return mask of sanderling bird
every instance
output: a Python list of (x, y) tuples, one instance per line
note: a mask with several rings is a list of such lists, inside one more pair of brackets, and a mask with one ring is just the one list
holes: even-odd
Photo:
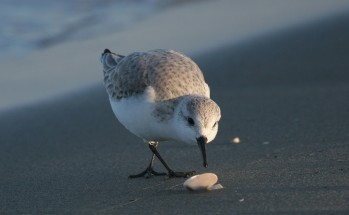
[[(129, 176), (130, 178), (145, 177), (149, 177), (153, 175), (167, 175), (170, 177), (188, 177), (196, 171), (184, 172), (176, 172), (171, 169), (160, 155), (157, 148), (159, 142), (168, 140), (179, 141), (191, 144), (198, 144), (202, 154), (204, 167), (207, 167), (206, 148), (206, 144), (214, 139), (218, 130), (218, 123), (221, 117), (220, 108), (214, 101), (210, 99), (210, 90), (199, 67), (188, 57), (176, 51), (159, 49), (145, 52), (136, 52), (126, 56), (113, 53), (106, 48), (102, 54), (101, 61), (103, 65), (104, 82), (106, 90), (108, 94), (112, 109), (118, 120), (131, 132), (144, 140), (148, 145), (153, 154), (149, 165), (146, 170), (138, 174)], [(153, 168), (155, 156), (158, 158), (167, 170), (169, 174), (156, 172)]]

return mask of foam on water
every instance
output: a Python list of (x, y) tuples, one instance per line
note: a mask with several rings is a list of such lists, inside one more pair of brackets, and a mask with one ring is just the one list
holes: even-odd
[(83, 0), (67, 0), (57, 1), (35, 0), (28, 1), (16, 0), (0, 0), (0, 58), (15, 56), (27, 53), (35, 49), (45, 47), (69, 40), (84, 39), (96, 37), (102, 34), (118, 31), (140, 20), (144, 19), (159, 10), (173, 3), (173, 0), (91, 0), (87, 1)]

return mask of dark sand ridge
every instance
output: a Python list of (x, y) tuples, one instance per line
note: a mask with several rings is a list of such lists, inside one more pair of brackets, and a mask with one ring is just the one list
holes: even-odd
[[(225, 47), (194, 58), (202, 69), (211, 88), (212, 97), (222, 108), (222, 118), (217, 138), (208, 148), (209, 169), (202, 168), (199, 148), (179, 144), (165, 143), (160, 146), (160, 151), (174, 169), (216, 173), (224, 189), (216, 192), (190, 193), (182, 188), (183, 179), (165, 180), (161, 178), (128, 180), (127, 176), (143, 169), (148, 161), (150, 153), (146, 145), (116, 122), (109, 106), (106, 94), (101, 85), (70, 96), (0, 114), (0, 214), (65, 214), (286, 214), (349, 214), (349, 144), (349, 41), (348, 15), (334, 19), (255, 40), (240, 46)], [(233, 144), (229, 141), (236, 136), (241, 137), (241, 144)]]

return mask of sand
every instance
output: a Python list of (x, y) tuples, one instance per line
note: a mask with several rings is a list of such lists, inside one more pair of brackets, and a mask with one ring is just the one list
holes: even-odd
[[(349, 14), (335, 17), (263, 36), (241, 43), (228, 45), (192, 56), (202, 69), (211, 88), (212, 97), (221, 106), (222, 118), (216, 140), (207, 147), (209, 167), (205, 170), (202, 166), (199, 148), (170, 142), (161, 144), (159, 150), (170, 166), (177, 170), (195, 170), (199, 173), (210, 172), (216, 173), (224, 189), (212, 192), (190, 193), (182, 187), (184, 179), (165, 180), (161, 177), (129, 180), (127, 176), (141, 171), (148, 163), (150, 153), (147, 146), (121, 126), (115, 119), (109, 105), (106, 93), (101, 84), (93, 84), (72, 94), (0, 112), (0, 214), (349, 214), (349, 144), (349, 65), (348, 60)], [(234, 137), (240, 137), (240, 144), (233, 144), (229, 141)], [(155, 168), (163, 170), (158, 161)]]

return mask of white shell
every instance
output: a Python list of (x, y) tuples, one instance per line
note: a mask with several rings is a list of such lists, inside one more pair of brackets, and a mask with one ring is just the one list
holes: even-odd
[(224, 187), (220, 184), (216, 184), (212, 186), (207, 188), (209, 190), (214, 190), (223, 189)]
[(189, 190), (206, 190), (213, 186), (218, 180), (218, 176), (212, 173), (205, 173), (203, 174), (193, 176), (185, 181), (183, 185), (183, 186)]

